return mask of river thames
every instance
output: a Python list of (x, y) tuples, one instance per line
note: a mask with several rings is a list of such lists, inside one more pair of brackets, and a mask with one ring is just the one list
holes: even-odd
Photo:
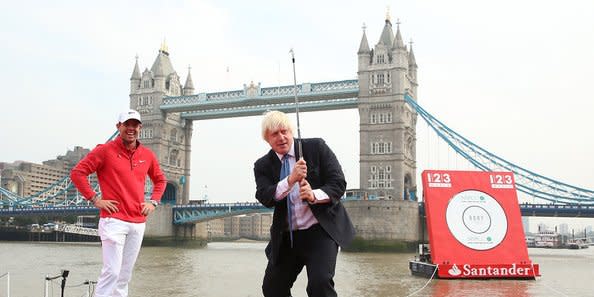
[[(594, 284), (591, 274), (594, 269), (594, 248), (579, 250), (555, 249), (529, 249), (530, 258), (540, 265), (541, 277), (536, 280), (431, 280), (424, 289), (418, 292), (429, 280), (423, 278), (411, 276), (408, 267), (408, 261), (414, 254), (358, 253), (340, 252), (337, 263), (335, 282), (339, 296), (348, 297), (360, 296), (389, 297), (408, 296), (416, 292), (415, 296), (502, 296), (509, 297), (563, 296), (594, 296)], [(130, 287), (130, 296), (161, 296), (176, 297), (189, 296), (212, 297), (234, 297), (261, 296), (260, 288), (266, 261), (264, 253), (265, 242), (214, 242), (203, 248), (142, 247)], [(101, 267), (100, 247), (98, 243), (88, 244), (63, 243), (0, 242), (0, 275), (10, 271), (11, 297), (30, 297), (43, 296), (45, 275), (58, 275), (63, 268), (70, 271), (66, 285), (65, 296), (70, 297), (86, 296), (87, 286), (80, 285), (87, 279), (96, 280)], [(305, 297), (306, 275), (302, 271), (293, 289), (293, 297)], [(49, 296), (60, 296), (60, 279), (52, 282)], [(0, 280), (0, 296), (6, 296), (6, 277)]]

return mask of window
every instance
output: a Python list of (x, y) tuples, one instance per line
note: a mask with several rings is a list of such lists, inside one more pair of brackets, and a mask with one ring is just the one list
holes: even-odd
[(151, 105), (152, 105), (152, 96), (142, 96), (138, 97), (138, 106)]
[(370, 122), (371, 124), (375, 124), (380, 123), (378, 124), (392, 123), (393, 121), (393, 116), (392, 112), (385, 112), (381, 113), (371, 113), (370, 116)]
[(384, 74), (377, 74), (377, 84), (379, 85), (383, 85), (385, 83), (384, 80)]
[(370, 144), (371, 154), (388, 154), (392, 153), (392, 142), (373, 142)]
[(138, 105), (142, 106), (145, 105), (152, 105), (152, 96), (142, 96), (139, 98)]
[(141, 131), (141, 137), (139, 137), (143, 139), (152, 138), (153, 136), (153, 130), (151, 129), (144, 129), (142, 130)]
[(386, 167), (378, 166), (371, 166), (371, 172), (370, 177), (368, 181), (370, 189), (385, 188), (392, 188), (391, 166), (387, 165)]
[(180, 161), (178, 159), (178, 154), (179, 154), (178, 150), (172, 150), (169, 157), (169, 165), (175, 166), (179, 166)]
[(385, 57), (382, 53), (382, 55), (378, 55), (377, 58), (377, 64), (384, 64), (385, 62)]
[(177, 141), (177, 131), (175, 128), (171, 130), (170, 139), (172, 141)]

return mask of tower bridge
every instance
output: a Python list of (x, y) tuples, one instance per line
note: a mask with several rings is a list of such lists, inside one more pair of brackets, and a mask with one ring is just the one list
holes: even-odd
[[(594, 191), (573, 186), (538, 174), (509, 162), (482, 148), (451, 129), (432, 115), (420, 105), (417, 96), (417, 65), (412, 46), (404, 45), (399, 25), (394, 29), (391, 22), (387, 17), (378, 42), (371, 49), (364, 30), (357, 53), (358, 64), (357, 79), (297, 84), (300, 111), (357, 109), (359, 114), (360, 190), (378, 201), (347, 201), (347, 206), (359, 233), (368, 238), (389, 238), (412, 242), (419, 239), (419, 208), (417, 198), (416, 124), (419, 115), (437, 135), (460, 155), (478, 169), (488, 171), (514, 171), (518, 190), (547, 204), (522, 205), (523, 214), (559, 216), (572, 215), (591, 216), (594, 205)], [(160, 234), (172, 233), (172, 225), (189, 225), (210, 218), (264, 210), (260, 205), (189, 205), (189, 187), (191, 175), (191, 143), (195, 121), (259, 115), (268, 110), (295, 111), (294, 86), (263, 87), (259, 84), (244, 85), (242, 89), (208, 93), (196, 93), (189, 69), (184, 85), (172, 65), (169, 51), (163, 43), (152, 66), (141, 72), (137, 58), (130, 80), (130, 107), (139, 111), (143, 118), (143, 128), (140, 135), (141, 141), (155, 152), (168, 179), (163, 202), (172, 206), (159, 208), (159, 213), (150, 224), (147, 233), (168, 225)], [(0, 215), (16, 215), (28, 212), (61, 211), (91, 211), (92, 207), (73, 190), (71, 181), (66, 177), (41, 193), (28, 197), (21, 197), (0, 187)], [(389, 230), (379, 235), (377, 229)]]
[[(300, 111), (312, 111), (346, 109), (358, 109), (360, 120), (360, 186), (371, 195), (385, 199), (409, 200), (411, 194), (416, 188), (416, 128), (417, 114), (413, 107), (406, 103), (405, 94), (415, 101), (417, 92), (417, 66), (413, 49), (404, 45), (399, 25), (394, 33), (391, 21), (387, 17), (379, 42), (371, 49), (364, 30), (358, 52), (358, 66), (357, 79), (298, 84), (297, 91)], [(190, 163), (193, 121), (260, 115), (267, 110), (279, 110), (292, 113), (295, 109), (294, 86), (263, 87), (259, 84), (244, 85), (243, 89), (209, 93), (196, 93), (190, 70), (183, 85), (171, 62), (171, 56), (166, 46), (162, 45), (151, 68), (146, 68), (141, 74), (138, 59), (134, 66), (130, 80), (130, 107), (139, 111), (143, 118), (142, 141), (156, 153), (169, 180), (163, 200), (187, 205), (189, 198)]]

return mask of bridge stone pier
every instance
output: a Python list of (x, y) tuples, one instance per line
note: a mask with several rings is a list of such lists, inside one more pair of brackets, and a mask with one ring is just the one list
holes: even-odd
[(166, 240), (170, 239), (175, 236), (175, 230), (176, 226), (172, 223), (173, 221), (173, 215), (172, 206), (168, 204), (163, 204), (156, 208), (154, 212), (148, 217), (147, 222), (145, 233), (145, 237), (157, 239), (160, 238)]
[(422, 223), (419, 217), (419, 211), (417, 203), (401, 200), (352, 200), (344, 202), (345, 207), (351, 218), (356, 229), (357, 235), (354, 241), (347, 250), (356, 251), (374, 250), (379, 251), (407, 251), (415, 249), (419, 240), (423, 238)]
[[(297, 86), (301, 112), (358, 108), (360, 120), (360, 189), (366, 193), (366, 200), (345, 203), (357, 229), (360, 240), (381, 240), (410, 243), (419, 241), (419, 220), (416, 190), (416, 129), (417, 113), (405, 100), (405, 94), (416, 100), (417, 88), (417, 66), (412, 47), (404, 44), (398, 23), (395, 35), (391, 19), (387, 16), (378, 42), (371, 49), (364, 29), (359, 46), (357, 79), (316, 83), (304, 83)], [(169, 181), (163, 199), (165, 203), (187, 204), (189, 200), (189, 191), (191, 148), (193, 121), (200, 120), (258, 115), (273, 109), (294, 113), (294, 86), (282, 86), (263, 88), (259, 84), (244, 85), (244, 89), (212, 93), (194, 93), (194, 86), (189, 69), (184, 86), (171, 63), (167, 46), (163, 44), (151, 68), (141, 73), (137, 59), (130, 80), (130, 107), (139, 111), (143, 117), (143, 129), (140, 136), (142, 142), (154, 150)], [(171, 224), (171, 213), (165, 205), (151, 218), (146, 236), (154, 236), (197, 233), (196, 230), (181, 230)], [(253, 197), (253, 193), (245, 193), (245, 197)]]
[(156, 209), (147, 220), (147, 224), (145, 234), (144, 244), (151, 245), (170, 245), (173, 243), (186, 242), (198, 239), (198, 243), (203, 244), (207, 237), (206, 223), (182, 224), (173, 224), (173, 210), (171, 204), (163, 204)]

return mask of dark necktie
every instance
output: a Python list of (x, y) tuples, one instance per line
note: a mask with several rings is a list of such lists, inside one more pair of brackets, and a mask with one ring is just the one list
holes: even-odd
[[(292, 187), (293, 186), (289, 185), (289, 193), (288, 193), (286, 198), (287, 202), (287, 215), (289, 227), (289, 231), (290, 237), (291, 249), (293, 246), (292, 221), (292, 216), (291, 197)], [(283, 157), (282, 162), (280, 177), (281, 180), (290, 175), (291, 168), (290, 167), (289, 158), (289, 154), (285, 154)]]

